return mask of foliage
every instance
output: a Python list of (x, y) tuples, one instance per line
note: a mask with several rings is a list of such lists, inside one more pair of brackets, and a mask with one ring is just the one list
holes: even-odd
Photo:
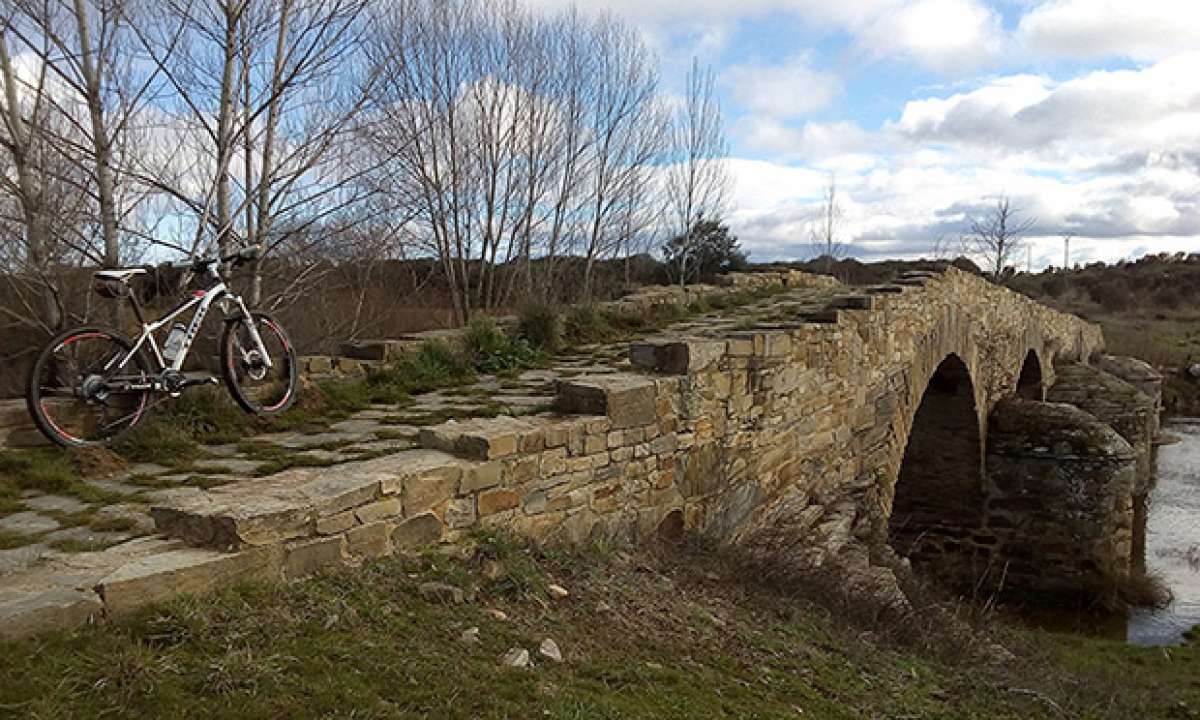
[(683, 276), (678, 279), (683, 283), (711, 278), (719, 273), (745, 269), (747, 262), (746, 254), (741, 251), (738, 239), (729, 233), (729, 227), (719, 221), (700, 218), (686, 232), (671, 238), (663, 245), (662, 250), (665, 262)]
[(472, 320), (466, 329), (463, 340), (465, 358), (476, 371), (489, 374), (508, 373), (534, 365), (539, 361), (539, 354), (524, 337), (513, 337), (501, 329), (491, 317), (479, 317)]
[(554, 306), (546, 302), (535, 301), (526, 304), (522, 309), (519, 317), (518, 334), (533, 347), (542, 351), (553, 353), (561, 349), (564, 338), (563, 318)]

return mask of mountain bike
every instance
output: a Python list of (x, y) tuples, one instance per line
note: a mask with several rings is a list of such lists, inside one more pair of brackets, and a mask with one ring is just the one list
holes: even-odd
[[(54, 443), (71, 448), (109, 443), (138, 424), (155, 403), (180, 396), (188, 387), (219, 384), (217, 377), (183, 373), (184, 364), (205, 319), (214, 304), (222, 310), (224, 324), (219, 341), (220, 368), (224, 383), (236, 403), (248, 413), (269, 416), (283, 413), (295, 402), (298, 378), (295, 351), (283, 327), (267, 313), (249, 311), (243, 299), (229, 290), (220, 266), (238, 267), (259, 258), (253, 247), (225, 257), (196, 259), (173, 267), (184, 270), (199, 287), (159, 319), (148, 322), (130, 280), (149, 271), (144, 268), (114, 269), (94, 272), (94, 290), (107, 300), (127, 297), (142, 332), (132, 341), (113, 329), (97, 326), (78, 327), (58, 334), (44, 347), (28, 376), (26, 399), (29, 412), (40, 431)], [(171, 326), (161, 347), (154, 333)], [(187, 326), (177, 319), (194, 310)]]

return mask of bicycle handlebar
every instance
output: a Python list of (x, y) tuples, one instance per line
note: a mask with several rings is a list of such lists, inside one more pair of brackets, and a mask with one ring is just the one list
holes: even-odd
[(170, 263), (173, 268), (190, 269), (197, 272), (202, 272), (215, 264), (231, 264), (234, 268), (256, 260), (260, 257), (259, 249), (255, 247), (248, 247), (227, 256), (216, 258), (212, 257), (192, 259), (184, 262)]

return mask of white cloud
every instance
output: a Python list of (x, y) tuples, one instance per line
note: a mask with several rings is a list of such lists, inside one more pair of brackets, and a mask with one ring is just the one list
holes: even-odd
[(742, 64), (730, 66), (720, 71), (720, 82), (743, 108), (777, 119), (795, 118), (826, 106), (841, 92), (841, 84), (836, 75), (812, 69), (808, 54), (802, 54), (782, 61), (768, 64)]
[(919, 0), (900, 4), (863, 26), (856, 29), (858, 45), (873, 57), (906, 56), (926, 66), (942, 72), (971, 69), (991, 62), (1003, 44), (1003, 31), (999, 14), (979, 0)]
[(1109, 157), (1138, 151), (1153, 152), (1200, 146), (1200, 52), (1178, 55), (1141, 70), (1097, 71), (1059, 84), (1037, 76), (1016, 76), (996, 79), (970, 92), (906, 103), (899, 120), (888, 128), (912, 141), (1037, 151), (1045, 156), (1056, 154), (1060, 160), (1074, 153), (1080, 162), (1093, 164)]
[[(1200, 74), (1200, 52), (1172, 57), (1138, 70), (1096, 71), (1060, 83), (1034, 74), (996, 78), (969, 92), (915, 99), (906, 104), (896, 119), (874, 134), (843, 124), (809, 123), (795, 130), (784, 125), (744, 124), (737, 129), (754, 129), (763, 146), (774, 142), (779, 163), (803, 162), (803, 170), (837, 169), (839, 188), (848, 208), (846, 234), (862, 257), (928, 256), (937, 237), (956, 237), (963, 231), (965, 215), (998, 194), (1008, 194), (1036, 223), (1034, 265), (1061, 262), (1060, 230), (1076, 232), (1075, 260), (1115, 259), (1146, 251), (1194, 250), (1200, 242)], [(798, 185), (790, 197), (773, 196), (767, 204), (754, 192), (742, 194), (736, 225), (745, 245), (761, 259), (794, 256), (807, 250), (803, 228), (815, 209), (820, 185)], [(736, 176), (745, 183), (763, 167), (740, 165)], [(847, 142), (821, 142), (821, 133)], [(822, 145), (832, 151), (824, 155), (813, 154)]]
[(1033, 9), (1021, 19), (1017, 33), (1018, 39), (1027, 47), (1041, 54), (1079, 58), (1127, 57), (1140, 60), (1156, 60), (1184, 51), (1200, 47), (1200, 4), (1194, 0), (1052, 0)]
[(730, 131), (748, 148), (778, 157), (804, 160), (819, 164), (841, 156), (863, 153), (872, 149), (877, 142), (874, 136), (856, 125), (848, 122), (825, 123), (821, 122), (807, 122), (798, 128), (770, 117), (758, 116), (747, 116), (735, 123)]

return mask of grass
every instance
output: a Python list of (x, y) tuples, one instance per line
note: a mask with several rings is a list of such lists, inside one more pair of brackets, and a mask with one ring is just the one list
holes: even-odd
[[(210, 599), (181, 598), (116, 625), (99, 626), (0, 647), (0, 717), (29, 718), (395, 718), (895, 718), (1190, 718), (1200, 704), (1196, 648), (1142, 649), (1099, 640), (1009, 629), (999, 631), (1016, 659), (998, 662), (941, 659), (915, 648), (889, 643), (874, 629), (850, 623), (829, 609), (757, 584), (719, 556), (695, 548), (629, 556), (618, 553), (546, 554), (504, 537), (483, 536), (469, 561), (439, 557), (384, 560), (357, 570), (335, 572), (287, 587), (242, 586)], [(416, 588), (431, 579), (456, 584), (474, 598), (459, 606), (422, 601)], [(530, 649), (536, 667), (516, 670), (502, 666), (500, 656), (512, 646)], [(541, 658), (535, 649), (547, 637), (555, 639), (566, 659), (561, 665)], [(559, 601), (545, 592), (551, 582), (567, 587), (571, 596)], [(479, 627), (479, 643), (462, 642), (462, 631)], [(488, 610), (502, 610), (509, 619), (501, 621)]]

